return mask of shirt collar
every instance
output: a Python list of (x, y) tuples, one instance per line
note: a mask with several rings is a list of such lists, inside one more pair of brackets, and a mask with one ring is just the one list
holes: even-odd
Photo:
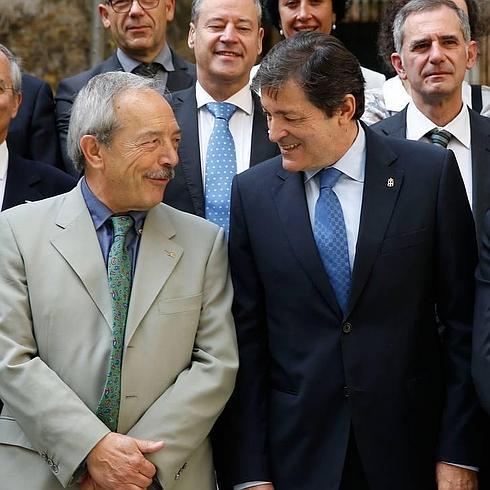
[(461, 110), (455, 118), (442, 128), (436, 125), (419, 110), (413, 102), (408, 105), (407, 112), (407, 131), (406, 129), (407, 138), (413, 140), (419, 140), (435, 127), (446, 130), (469, 150), (471, 142), (471, 135), (469, 113), (467, 106), (463, 103)]
[[(81, 182), (81, 191), (94, 224), (96, 231), (100, 229), (114, 213), (103, 203), (99, 200), (91, 190), (86, 181), (85, 177), (82, 177)], [(135, 230), (141, 230), (147, 213), (146, 211), (131, 211), (127, 214), (133, 217), (134, 221)]]
[[(243, 111), (248, 115), (251, 115), (253, 111), (253, 101), (250, 86), (247, 84), (241, 89), (233, 95), (224, 101), (233, 104), (239, 108)], [(198, 80), (196, 83), (196, 94), (197, 108), (199, 109), (206, 105), (207, 103), (212, 102), (216, 102), (204, 89)]]
[[(362, 126), (357, 121), (358, 133), (353, 143), (349, 149), (332, 167), (336, 168), (352, 179), (359, 182), (364, 182), (365, 172), (366, 150), (366, 139), (365, 132)], [(307, 182), (324, 168), (304, 172), (304, 182)]]
[[(175, 71), (173, 63), (172, 54), (170, 48), (166, 42), (164, 46), (152, 62), (160, 63), (164, 67), (167, 72)], [(125, 53), (121, 48), (117, 48), (116, 55), (123, 68), (125, 72), (132, 72), (135, 68), (141, 64), (141, 62), (132, 58)]]
[(0, 144), (0, 180), (5, 180), (7, 175), (8, 164), (9, 154), (7, 144), (5, 140), (4, 142)]

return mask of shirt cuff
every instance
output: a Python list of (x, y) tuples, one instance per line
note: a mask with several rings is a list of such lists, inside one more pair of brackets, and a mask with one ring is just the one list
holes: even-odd
[(233, 490), (244, 490), (251, 487), (260, 485), (271, 484), (271, 482), (263, 481), (255, 481), (251, 482), (246, 482), (241, 484), (235, 485), (234, 484)]

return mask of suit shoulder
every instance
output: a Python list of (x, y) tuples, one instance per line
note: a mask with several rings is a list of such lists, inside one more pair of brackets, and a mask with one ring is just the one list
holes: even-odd
[(404, 122), (404, 113), (400, 112), (384, 119), (368, 127), (377, 133), (380, 134), (388, 135), (397, 129), (402, 127)]
[(269, 177), (275, 176), (277, 172), (283, 169), (282, 164), (282, 157), (280, 154), (251, 167), (245, 171), (237, 175), (236, 179), (242, 182), (254, 181), (257, 179), (266, 179)]
[(87, 83), (90, 79), (99, 74), (109, 71), (118, 69), (116, 65), (116, 60), (114, 60), (115, 55), (113, 55), (101, 63), (91, 68), (79, 73), (63, 79), (59, 83), (56, 97), (77, 94)]
[(10, 151), (10, 158), (13, 168), (27, 175), (37, 175), (44, 179), (59, 183), (60, 185), (64, 185), (68, 188), (73, 188), (76, 184), (77, 180), (72, 176), (53, 166), (37, 161), (26, 159)]
[(165, 203), (158, 204), (170, 218), (176, 229), (184, 229), (188, 230), (192, 233), (200, 233), (204, 232), (208, 234), (215, 235), (220, 229), (217, 225), (199, 216), (179, 210)]

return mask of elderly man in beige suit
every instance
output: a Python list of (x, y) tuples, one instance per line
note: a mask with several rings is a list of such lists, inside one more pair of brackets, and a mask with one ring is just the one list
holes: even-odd
[[(0, 214), (0, 285), (0, 398), (6, 402), (0, 417), (0, 487), (11, 490), (52, 490), (70, 486), (85, 489), (120, 489), (211, 490), (216, 489), (209, 438), (210, 430), (232, 391), (238, 362), (233, 322), (230, 311), (232, 296), (223, 231), (207, 221), (178, 211), (161, 203), (165, 187), (173, 175), (180, 132), (169, 105), (147, 79), (123, 72), (99, 75), (82, 90), (73, 108), (69, 137), (71, 156), (86, 173), (75, 190), (54, 198), (17, 207)], [(121, 234), (121, 223), (130, 223)]]

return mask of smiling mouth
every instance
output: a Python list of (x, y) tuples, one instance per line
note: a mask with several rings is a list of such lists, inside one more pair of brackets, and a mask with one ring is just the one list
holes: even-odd
[(295, 26), (294, 29), (295, 31), (300, 32), (312, 32), (317, 30), (318, 28), (318, 26)]
[(300, 144), (298, 143), (294, 144), (286, 145), (280, 145), (280, 150), (283, 151), (288, 152), (293, 150), (300, 146)]
[(230, 51), (226, 51), (222, 50), (224, 51), (217, 51), (216, 54), (220, 56), (235, 57), (240, 57), (241, 55), (237, 53)]

